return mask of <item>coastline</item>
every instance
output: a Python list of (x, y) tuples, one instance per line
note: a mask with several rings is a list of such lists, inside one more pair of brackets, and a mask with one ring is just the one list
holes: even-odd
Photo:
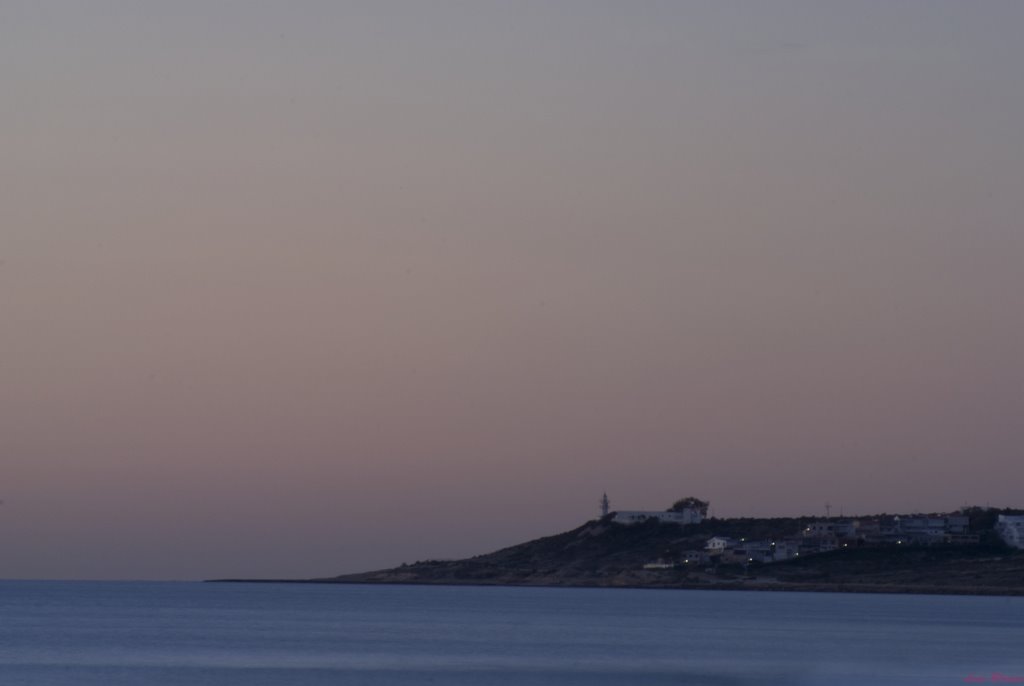
[(475, 581), (471, 582), (454, 581), (396, 580), (391, 581), (329, 578), (325, 579), (205, 579), (202, 583), (283, 584), (431, 586), (460, 587), (569, 588), (651, 590), (692, 590), (770, 592), (874, 594), (883, 595), (942, 595), (1024, 597), (1024, 586), (1007, 588), (984, 586), (973, 587), (928, 585), (898, 585), (845, 583), (840, 584), (729, 582), (678, 584), (521, 583)]
[[(788, 542), (778, 534), (794, 530), (807, 532), (824, 523), (808, 519), (712, 519), (684, 525), (647, 516), (639, 523), (619, 524), (609, 515), (564, 532), (465, 559), (422, 560), (388, 569), (306, 579), (216, 579), (212, 582), (418, 585), (636, 589), (946, 595), (1024, 597), (1024, 552), (997, 540), (984, 521), (975, 521), (969, 541), (907, 544), (902, 541), (874, 543), (853, 538), (832, 541), (832, 548), (818, 552), (814, 537), (801, 536), (797, 541), (810, 547), (780, 560), (757, 561), (755, 552), (736, 555), (734, 549), (710, 553), (704, 544), (726, 540), (738, 547), (745, 540), (779, 541), (780, 551)], [(974, 512), (974, 516), (994, 519), (990, 511)], [(964, 528), (970, 521), (965, 515), (955, 522)]]

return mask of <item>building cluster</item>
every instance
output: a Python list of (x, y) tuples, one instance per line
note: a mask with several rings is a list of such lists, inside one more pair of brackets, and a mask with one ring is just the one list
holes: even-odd
[(868, 545), (899, 545), (968, 544), (979, 542), (979, 534), (969, 532), (969, 517), (961, 515), (901, 516), (854, 519), (826, 519), (808, 523), (802, 531), (790, 536), (774, 540), (750, 540), (716, 536), (708, 540), (704, 550), (688, 552), (684, 561), (702, 562), (743, 563), (755, 562), (766, 563), (785, 560), (805, 555)]
[[(800, 531), (789, 536), (772, 539), (754, 539), (717, 536), (708, 539), (703, 549), (685, 551), (681, 564), (703, 565), (716, 563), (733, 564), (768, 563), (846, 548), (889, 545), (978, 544), (981, 536), (970, 531), (969, 516), (956, 514), (921, 516), (887, 516), (853, 519), (835, 518), (810, 522)], [(1019, 549), (1024, 548), (1024, 516), (1000, 514), (994, 530), (1007, 545)], [(645, 569), (664, 569), (678, 565), (660, 560), (645, 565)], [(632, 513), (625, 513), (624, 522), (633, 522)]]

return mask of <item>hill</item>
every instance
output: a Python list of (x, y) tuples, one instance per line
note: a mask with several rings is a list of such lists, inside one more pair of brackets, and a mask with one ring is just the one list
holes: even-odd
[[(701, 550), (712, 535), (770, 537), (786, 531), (799, 531), (812, 518), (770, 519), (709, 519), (697, 524), (682, 525), (654, 520), (632, 525), (615, 524), (608, 516), (563, 533), (462, 560), (426, 560), (385, 570), (313, 580), (318, 582), (357, 583), (516, 585), (793, 590), (1024, 595), (1024, 553), (990, 541), (966, 545), (878, 546), (840, 549), (773, 563), (729, 564), (694, 560), (687, 562), (687, 553)], [(660, 568), (644, 568), (655, 560), (675, 561)]]

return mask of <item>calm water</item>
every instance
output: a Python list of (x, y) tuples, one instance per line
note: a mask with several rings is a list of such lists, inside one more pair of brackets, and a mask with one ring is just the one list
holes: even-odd
[(922, 685), (962, 684), (968, 675), (1024, 676), (1024, 598), (999, 598), (635, 590), (133, 583), (0, 582), (0, 686), (183, 685), (455, 684), (601, 685), (889, 684)]

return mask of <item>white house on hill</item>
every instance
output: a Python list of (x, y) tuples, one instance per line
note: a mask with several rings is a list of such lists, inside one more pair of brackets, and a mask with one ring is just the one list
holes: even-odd
[(652, 519), (657, 519), (663, 522), (674, 523), (682, 525), (700, 523), (703, 518), (699, 510), (687, 508), (679, 512), (663, 511), (619, 511), (614, 514), (613, 521), (622, 524), (637, 524)]
[(1020, 515), (1004, 515), (1000, 514), (995, 528), (999, 535), (1006, 544), (1012, 547), (1020, 549), (1024, 547), (1024, 516)]
[(716, 536), (708, 540), (705, 546), (707, 550), (714, 552), (720, 552), (735, 547), (739, 542), (729, 537), (724, 537)]

